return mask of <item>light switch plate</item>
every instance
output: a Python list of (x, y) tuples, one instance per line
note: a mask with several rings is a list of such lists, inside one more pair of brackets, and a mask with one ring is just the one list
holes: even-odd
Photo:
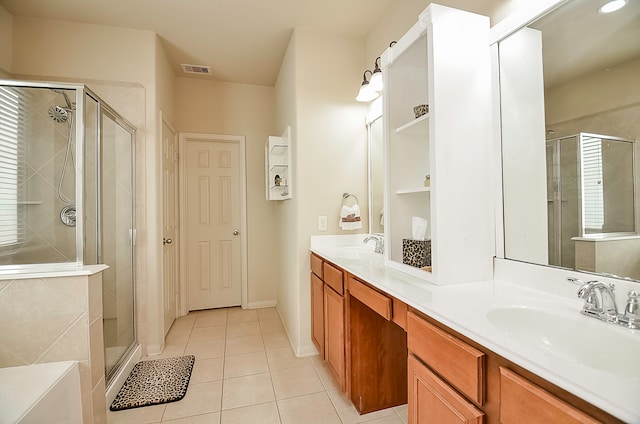
[(327, 231), (327, 216), (318, 216), (318, 230), (321, 231)]

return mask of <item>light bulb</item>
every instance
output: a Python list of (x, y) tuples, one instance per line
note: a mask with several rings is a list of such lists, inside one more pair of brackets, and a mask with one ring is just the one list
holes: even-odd
[(614, 12), (620, 9), (626, 5), (626, 0), (613, 0), (606, 3), (599, 8), (598, 11), (601, 14), (606, 14)]

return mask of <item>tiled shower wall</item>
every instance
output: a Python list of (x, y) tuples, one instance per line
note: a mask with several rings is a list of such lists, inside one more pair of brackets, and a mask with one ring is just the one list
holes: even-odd
[(102, 274), (98, 273), (93, 275), (46, 278), (0, 280), (0, 322), (12, 324), (5, 325), (0, 333), (0, 367), (7, 367), (72, 360), (79, 362), (83, 415), (83, 423), (106, 424), (106, 405), (104, 367), (102, 312)]
[(20, 209), (21, 220), (24, 226), (23, 242), (13, 255), (0, 257), (0, 264), (25, 264), (76, 261), (75, 228), (64, 225), (60, 218), (60, 212), (63, 207), (75, 201), (75, 168), (72, 157), (69, 157), (62, 182), (61, 191), (72, 202), (68, 203), (59, 198), (57, 190), (58, 184), (63, 171), (69, 132), (69, 124), (56, 122), (48, 115), (49, 107), (67, 105), (62, 95), (48, 89), (26, 89), (21, 91), (25, 93), (24, 127), (22, 152), (24, 159), (22, 165), (20, 191), (22, 203)]

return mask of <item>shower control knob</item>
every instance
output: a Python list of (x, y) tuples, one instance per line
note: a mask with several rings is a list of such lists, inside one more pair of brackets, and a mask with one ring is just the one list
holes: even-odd
[(172, 243), (172, 239), (163, 238), (163, 245), (170, 244)]

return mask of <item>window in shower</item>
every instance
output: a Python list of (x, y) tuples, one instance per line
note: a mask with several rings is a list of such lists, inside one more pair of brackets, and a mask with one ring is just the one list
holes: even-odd
[(19, 194), (19, 187), (24, 181), (23, 168), (20, 164), (21, 156), (19, 140), (20, 136), (22, 116), (21, 98), (17, 92), (10, 88), (0, 87), (0, 256), (6, 256), (16, 249), (24, 236), (24, 224), (19, 215), (19, 204), (21, 200)]
[(585, 233), (601, 233), (604, 225), (604, 204), (603, 181), (603, 164), (602, 157), (601, 138), (586, 135), (581, 138), (582, 170), (582, 182), (583, 186), (582, 191), (583, 200), (584, 228)]

